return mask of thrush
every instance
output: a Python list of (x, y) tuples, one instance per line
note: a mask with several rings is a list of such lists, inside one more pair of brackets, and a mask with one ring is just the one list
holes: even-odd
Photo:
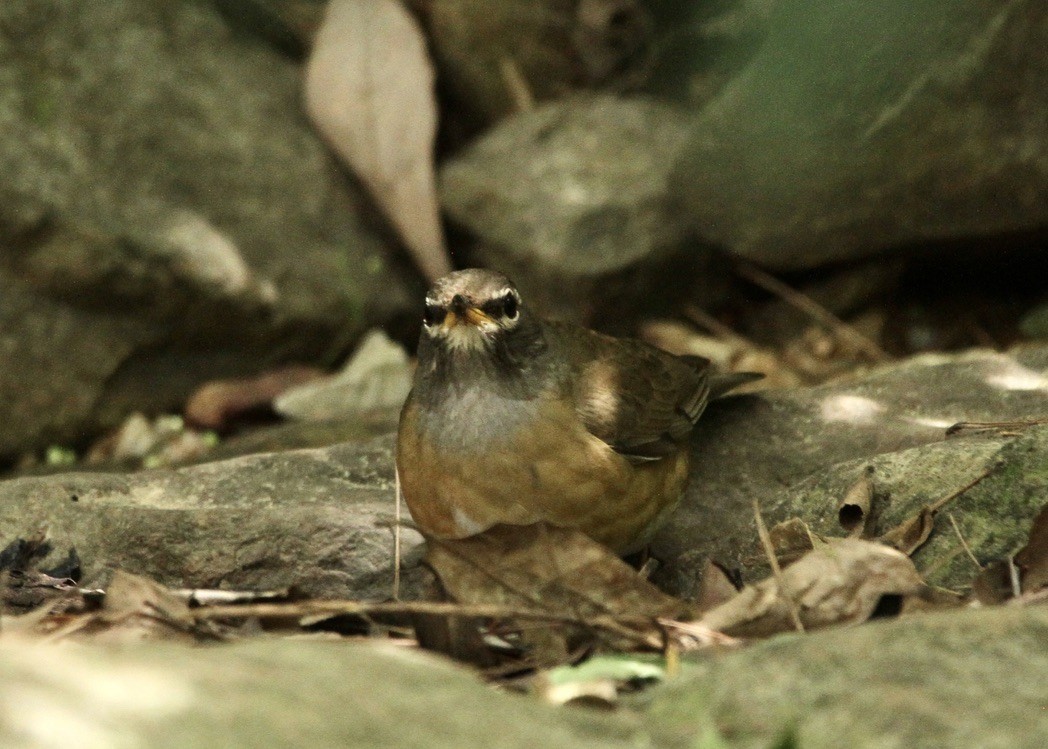
[(623, 555), (643, 548), (680, 502), (688, 478), (688, 437), (710, 400), (740, 384), (761, 377), (751, 373), (715, 377), (706, 358), (672, 355), (637, 340), (613, 338), (572, 324), (543, 320), (531, 312), (508, 277), (490, 270), (470, 269), (452, 273), (436, 281), (426, 297), (413, 387), (401, 413), (396, 458), (402, 493), (414, 520), (425, 535), (447, 540), (472, 536), (498, 524), (524, 525), (541, 522), (579, 530)]

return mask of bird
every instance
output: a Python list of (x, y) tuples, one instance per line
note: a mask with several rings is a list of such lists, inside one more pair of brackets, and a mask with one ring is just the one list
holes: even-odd
[(762, 375), (754, 373), (715, 376), (708, 359), (673, 355), (635, 339), (611, 337), (571, 323), (542, 319), (527, 306), (511, 280), (498, 271), (473, 268), (453, 272), (436, 280), (426, 296), (412, 388), (401, 411), (396, 446), (396, 467), (401, 492), (417, 528), (427, 537), (442, 540), (469, 538), (497, 525), (529, 525), (540, 522), (578, 530), (623, 556), (643, 550), (679, 504), (688, 479), (688, 438), (710, 400)]

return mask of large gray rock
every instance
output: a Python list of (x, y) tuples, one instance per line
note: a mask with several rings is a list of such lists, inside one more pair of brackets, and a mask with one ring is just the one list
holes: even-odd
[(154, 643), (129, 647), (6, 646), (0, 649), (0, 746), (23, 749), (51, 749), (58, 746), (137, 749), (313, 747), (317, 749), (480, 749), (524, 749), (537, 746), (570, 749), (638, 747), (642, 737), (636, 724), (618, 716), (554, 708), (529, 698), (500, 693), (479, 682), (474, 675), (438, 658), (400, 648), (358, 644), (269, 639), (231, 646), (192, 648)]
[[(47, 527), (56, 560), (74, 546), (82, 561), (85, 586), (105, 585), (113, 568), (150, 577), (168, 586), (264, 590), (293, 586), (317, 597), (386, 598), (392, 592), (394, 495), (392, 444), (385, 439), (366, 443), (280, 453), (265, 453), (187, 468), (128, 474), (67, 474), (0, 481), (0, 539), (5, 543)], [(404, 531), (404, 552), (410, 564), (420, 539), (413, 531)], [(421, 583), (420, 570), (413, 566), (407, 581)]]
[(822, 3), (816, 13), (805, 0), (782, 0), (769, 20), (758, 54), (700, 113), (676, 179), (701, 236), (745, 257), (780, 268), (804, 268), (884, 251), (905, 252), (923, 241), (1042, 230), (1048, 220), (1048, 8), (1042, 0), (894, 0), (878, 3), (844, 0)]
[(382, 305), (403, 302), (381, 261), (382, 242), (356, 218), (359, 199), (300, 114), (298, 68), (263, 46), (235, 38), (207, 3), (130, 0), (93, 3), (35, 0), (0, 5), (0, 231), (0, 456), (56, 442), (71, 441), (115, 423), (131, 409), (157, 410), (176, 406), (201, 380), (246, 373), (287, 360), (327, 361), (341, 353), (374, 311), (371, 294), (383, 287)]
[[(1004, 353), (977, 351), (956, 355), (925, 355), (881, 368), (854, 382), (732, 398), (710, 405), (693, 436), (690, 485), (682, 505), (655, 540), (653, 553), (668, 564), (655, 579), (666, 588), (684, 595), (695, 592), (706, 555), (756, 576), (764, 574), (764, 555), (757, 544), (752, 502), (758, 500), (768, 525), (797, 516), (811, 523), (817, 532), (846, 536), (837, 522), (837, 505), (869, 465), (877, 495), (875, 529), (882, 533), (927, 505), (961, 488), (1000, 461), (1002, 465), (988, 478), (947, 507), (983, 565), (1025, 544), (1031, 520), (1048, 499), (1043, 466), (1048, 464), (1048, 427), (961, 434), (947, 439), (945, 429), (958, 421), (1006, 421), (1048, 416), (1048, 347), (1041, 346)], [(933, 583), (964, 589), (975, 576), (976, 569), (966, 557), (946, 516), (939, 516), (932, 539), (917, 555), (918, 567), (929, 573)]]
[(689, 230), (687, 219), (673, 208), (668, 178), (686, 133), (684, 115), (670, 106), (639, 98), (621, 99), (605, 95), (569, 99), (508, 119), (440, 170), (442, 204), (452, 218), (480, 238), (479, 258), (511, 275), (531, 304), (563, 316), (585, 317), (596, 307), (609, 308), (623, 298), (666, 301), (674, 285), (689, 284), (694, 277), (686, 271), (698, 261), (686, 246)]
[(983, 749), (1036, 749), (1043, 746), (1048, 730), (1048, 687), (1043, 676), (1048, 666), (1048, 611), (1044, 607), (943, 613), (804, 636), (781, 636), (726, 656), (700, 658), (694, 672), (658, 691), (647, 717), (656, 747), (722, 746), (742, 749), (793, 746), (815, 749), (849, 747), (853, 749), (971, 747)]

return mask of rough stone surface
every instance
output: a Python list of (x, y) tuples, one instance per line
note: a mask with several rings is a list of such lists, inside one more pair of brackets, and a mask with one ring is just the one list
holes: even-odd
[[(294, 585), (308, 594), (324, 597), (385, 598), (391, 593), (393, 552), (390, 524), (394, 517), (393, 457), (391, 440), (383, 439), (366, 443), (274, 454), (261, 454), (187, 468), (131, 474), (68, 474), (0, 481), (0, 538), (5, 544), (47, 525), (56, 560), (74, 546), (83, 562), (83, 581), (86, 586), (104, 585), (115, 568), (154, 578), (167, 586), (265, 590)], [(409, 565), (408, 586), (422, 582), (421, 571), (414, 564), (419, 537), (411, 531), (404, 531), (404, 552)]]
[[(694, 434), (690, 485), (681, 507), (654, 541), (653, 554), (668, 563), (655, 580), (669, 589), (685, 595), (695, 591), (705, 556), (711, 556), (730, 566), (759, 570), (753, 565), (763, 557), (756, 544), (752, 502), (758, 499), (768, 525), (799, 515), (822, 532), (845, 535), (836, 524), (836, 506), (867, 465), (873, 465), (880, 527), (884, 531), (925, 505), (958, 490), (999, 459), (1004, 465), (994, 475), (947, 507), (984, 563), (1023, 544), (1032, 518), (1046, 501), (1044, 465), (1048, 465), (1048, 435), (1042, 427), (1001, 436), (994, 432), (946, 438), (945, 429), (958, 421), (1005, 421), (1048, 416), (1048, 347), (1040, 346), (1003, 353), (975, 351), (959, 355), (926, 355), (881, 368), (854, 382), (726, 399), (709, 407)], [(932, 541), (916, 556), (919, 568), (934, 569), (933, 580), (942, 584), (965, 586), (975, 574), (945, 516), (940, 515)]]
[(686, 133), (684, 116), (671, 106), (642, 99), (620, 99), (610, 96), (576, 97), (510, 118), (441, 169), (441, 201), (452, 218), (481, 239), (481, 260), (510, 274), (531, 304), (564, 315), (579, 315), (618, 296), (663, 298), (683, 272), (696, 259), (684, 250), (688, 234), (687, 220), (672, 208), (668, 176)]
[[(791, 745), (811, 749), (851, 747), (855, 749), (969, 747), (992, 749), (1037, 749), (1048, 732), (1048, 687), (1043, 677), (1048, 665), (1048, 611), (1042, 607), (942, 613), (804, 636), (781, 636), (736, 653), (699, 660), (696, 672), (657, 691), (647, 717), (657, 746), (672, 749), (701, 745), (765, 749), (792, 735)], [(724, 743), (695, 744), (699, 737), (715, 730)]]
[(1043, 231), (1048, 222), (1048, 7), (1040, 0), (946, 0), (916, 4), (905, 0), (872, 4), (856, 0), (834, 0), (815, 14), (804, 0), (788, 0), (777, 5), (757, 55), (700, 113), (675, 180), (702, 237), (745, 257), (783, 269), (808, 267), (883, 251), (906, 252), (924, 241)]
[(396, 306), (399, 292), (381, 263), (382, 242), (358, 221), (360, 199), (300, 114), (298, 71), (294, 64), (258, 43), (235, 37), (207, 3), (136, 0), (90, 3), (34, 0), (0, 6), (0, 299), (0, 456), (56, 442), (74, 441), (118, 421), (130, 410), (172, 408), (201, 380), (247, 373), (288, 360), (327, 361), (344, 349), (375, 310), (374, 289), (383, 288), (382, 304)]
[(641, 746), (637, 724), (617, 716), (554, 708), (527, 697), (498, 693), (466, 671), (437, 658), (410, 651), (359, 644), (265, 639), (231, 646), (192, 648), (154, 643), (125, 648), (20, 646), (0, 647), (0, 746), (47, 749), (60, 746), (178, 749), (185, 747), (290, 747), (396, 749), (512, 749), (538, 746), (571, 749), (624, 748)]
[(444, 91), (455, 105), (456, 120), (465, 112), (480, 122), (489, 122), (520, 110), (528, 97), (541, 102), (556, 99), (574, 91), (597, 88), (618, 89), (640, 80), (646, 66), (651, 39), (646, 4), (635, 0), (582, 0), (502, 0), (497, 3), (481, 0), (407, 0), (424, 20)]
[[(980, 562), (987, 563), (1021, 547), (1033, 517), (1048, 499), (1048, 426), (945, 437), (945, 427), (959, 421), (1003, 421), (1048, 415), (1048, 346), (1003, 353), (979, 351), (953, 356), (925, 356), (886, 367), (852, 383), (731, 398), (711, 405), (695, 434), (691, 481), (685, 501), (658, 536), (651, 551), (665, 564), (654, 580), (672, 593), (693, 595), (707, 556), (743, 570), (751, 580), (763, 574), (753, 523), (752, 502), (756, 498), (769, 525), (797, 515), (822, 534), (846, 535), (837, 525), (836, 505), (868, 466), (874, 466), (874, 532), (881, 533), (1000, 463), (991, 476), (943, 509), (930, 541), (914, 556), (919, 568), (934, 583), (963, 591), (976, 573), (945, 514), (950, 512)], [(0, 482), (0, 540), (28, 535), (46, 521), (59, 556), (75, 545), (84, 561), (89, 583), (104, 581), (104, 569), (116, 567), (151, 576), (169, 585), (268, 588), (293, 584), (320, 595), (386, 596), (391, 578), (391, 534), (380, 522), (393, 519), (393, 440), (388, 436), (370, 442), (309, 450), (258, 454), (190, 468), (122, 475), (68, 474)], [(288, 437), (273, 436), (242, 449), (279, 450)], [(326, 428), (310, 440), (345, 439), (346, 430)]]

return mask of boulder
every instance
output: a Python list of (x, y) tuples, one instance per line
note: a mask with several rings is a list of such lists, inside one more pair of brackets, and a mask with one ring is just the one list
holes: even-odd
[[(73, 547), (81, 559), (85, 587), (104, 586), (114, 568), (150, 577), (170, 587), (275, 590), (291, 586), (316, 597), (385, 598), (391, 594), (393, 577), (394, 470), (391, 439), (324, 448), (252, 455), (180, 469), (124, 474), (74, 473), (0, 481), (0, 538), (5, 544), (46, 527), (56, 563)], [(422, 571), (415, 565), (420, 537), (407, 529), (402, 542), (411, 571), (406, 571), (406, 595), (423, 584)]]
[(1048, 347), (1037, 346), (1003, 353), (979, 350), (953, 355), (926, 355), (884, 366), (850, 382), (728, 398), (710, 405), (694, 433), (690, 482), (683, 504), (655, 539), (652, 553), (667, 564), (655, 577), (657, 583), (677, 594), (694, 595), (706, 556), (744, 572), (751, 580), (767, 573), (757, 540), (752, 502), (757, 499), (768, 526), (797, 516), (810, 523), (814, 532), (846, 536), (838, 522), (837, 505), (870, 467), (875, 494), (874, 513), (868, 535), (878, 535), (993, 469), (983, 481), (944, 507), (935, 521), (936, 531), (914, 559), (933, 584), (964, 590), (977, 574), (944, 513), (950, 512), (982, 565), (1023, 546), (1035, 515), (1048, 499), (1043, 465), (1048, 465), (1048, 426), (964, 431), (948, 438), (945, 430), (957, 422), (1005, 422), (1048, 417)]
[(527, 697), (499, 693), (448, 661), (400, 647), (268, 638), (230, 646), (195, 648), (159, 643), (120, 647), (72, 647), (9, 645), (0, 649), (0, 667), (6, 675), (0, 684), (0, 745), (37, 749), (73, 744), (86, 747), (251, 747), (258, 748), (306, 746), (318, 749), (525, 748), (537, 746), (568, 749), (635, 748), (640, 734), (634, 722), (620, 717), (554, 708)]
[(783, 0), (767, 20), (757, 53), (700, 111), (674, 180), (701, 237), (741, 256), (782, 270), (807, 268), (884, 252), (903, 255), (928, 242), (1040, 232), (1048, 222), (1048, 27), (1048, 7), (1040, 0), (947, 0), (932, 2), (837, 0), (821, 5), (818, 14), (804, 0)]
[(700, 746), (728, 746), (737, 749), (796, 746), (814, 749), (845, 747), (971, 747), (1031, 749), (1042, 746), (1046, 729), (1045, 704), (1048, 694), (1042, 677), (1048, 665), (1048, 609), (999, 608), (991, 610), (940, 613), (803, 636), (780, 636), (729, 655), (697, 658), (691, 674), (686, 664), (683, 677), (656, 691), (646, 717), (654, 745), (667, 749)]
[(531, 305), (562, 317), (588, 318), (597, 310), (620, 309), (624, 298), (644, 305), (648, 310), (663, 305), (693, 282), (693, 271), (700, 260), (688, 245), (688, 221), (674, 209), (668, 178), (686, 133), (684, 115), (672, 106), (641, 98), (625, 99), (602, 95), (574, 97), (507, 119), (443, 167), (440, 174), (442, 204), (453, 220), (479, 238), (478, 259), (511, 275)]
[(339, 170), (300, 112), (298, 71), (295, 64), (260, 44), (234, 36), (209, 4), (132, 0), (70, 4), (56, 0), (34, 0), (0, 6), (0, 130), (0, 279), (0, 457), (54, 443), (77, 442), (120, 421), (130, 410), (157, 411), (177, 407), (196, 384), (209, 379), (246, 374), (287, 361), (332, 362), (371, 318), (406, 302), (382, 260), (384, 241), (358, 218), (362, 197)]

